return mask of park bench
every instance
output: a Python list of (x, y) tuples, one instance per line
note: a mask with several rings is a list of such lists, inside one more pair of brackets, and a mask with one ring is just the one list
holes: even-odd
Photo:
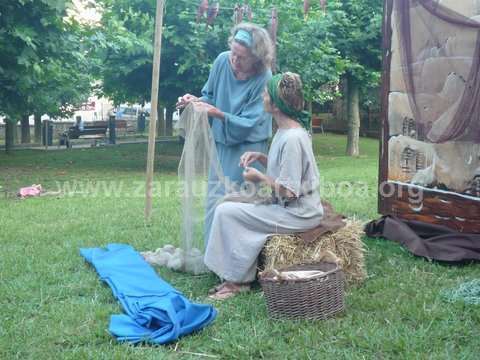
[(104, 143), (106, 138), (106, 134), (108, 127), (108, 122), (104, 121), (94, 121), (91, 125), (87, 125), (81, 130), (75, 126), (69, 128), (66, 132), (62, 134), (61, 144), (65, 144), (67, 148), (71, 148), (75, 143), (80, 142), (79, 140), (85, 141), (86, 140), (91, 140), (91, 146), (97, 146), (98, 143)]
[(122, 134), (120, 135), (126, 136), (128, 125), (126, 120), (115, 120), (115, 126), (117, 134), (118, 135)]
[(137, 129), (137, 125), (136, 121), (128, 120), (117, 120), (119, 119), (115, 120), (115, 124), (117, 135), (127, 136), (127, 134), (132, 134), (136, 133)]
[(330, 121), (332, 117), (330, 113), (324, 113), (322, 114), (313, 114), (312, 117), (312, 131), (315, 133), (320, 132), (324, 135), (324, 125)]

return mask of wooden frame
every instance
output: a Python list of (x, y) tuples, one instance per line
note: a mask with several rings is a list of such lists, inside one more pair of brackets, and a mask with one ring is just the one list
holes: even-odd
[(434, 224), (446, 226), (460, 232), (475, 233), (480, 233), (480, 199), (448, 191), (436, 190), (399, 182), (388, 180), (388, 151), (389, 129), (388, 115), (390, 82), (391, 48), (392, 31), (391, 24), (394, 0), (386, 0), (384, 4), (383, 31), (383, 59), (382, 82), (382, 110), (381, 114), (382, 124), (379, 157), (379, 181), (378, 208), (380, 213), (384, 215), (393, 215), (406, 220), (416, 220)]

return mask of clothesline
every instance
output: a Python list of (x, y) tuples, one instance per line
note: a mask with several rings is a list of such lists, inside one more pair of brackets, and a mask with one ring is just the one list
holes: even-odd
[[(181, 12), (183, 13), (181, 14), (196, 15), (198, 13), (190, 10), (185, 10)], [(267, 11), (269, 12), (264, 12), (260, 15), (269, 15), (271, 14), (271, 10)], [(256, 12), (251, 14), (255, 17), (258, 13), (259, 15), (260, 13)], [(222, 12), (219, 12), (219, 15), (223, 13), (224, 15), (225, 11)], [(232, 13), (232, 17), (234, 14), (235, 13)], [(220, 9), (223, 10), (225, 9)]]
[[(190, 10), (185, 10), (181, 13), (197, 17), (196, 18), (196, 22), (202, 22), (206, 19), (207, 25), (213, 25), (218, 16), (226, 11), (232, 11), (232, 17), (235, 23), (239, 23), (243, 21), (243, 19), (248, 19), (250, 22), (254, 16), (252, 9), (248, 3), (238, 4), (234, 7), (220, 7), (220, 2), (218, 1), (211, 2), (203, 0), (199, 1), (187, 1), (187, 5), (191, 5), (197, 10), (194, 12)], [(257, 14), (266, 15), (270, 15), (272, 22), (277, 20), (273, 20), (274, 16), (276, 18), (277, 11), (275, 5), (270, 9), (263, 9), (256, 11)]]
[[(249, 7), (252, 12), (271, 13), (272, 9), (277, 7), (273, 4), (270, 9), (261, 8), (253, 8), (247, 3), (238, 3), (238, 7), (228, 7), (220, 5), (220, 10), (231, 10), (244, 9), (246, 5), (247, 6)], [(189, 5), (191, 5), (195, 7), (196, 10), (199, 7), (200, 1), (196, 1), (192, 0), (185, 2)], [(324, 0), (325, 1), (320, 1), (320, 5), (321, 7), (325, 7), (327, 2)], [(211, 6), (211, 4), (220, 3), (222, 3), (219, 1), (212, 1), (214, 2), (209, 2), (209, 9)], [(304, 10), (305, 12), (305, 1), (303, 2)], [(308, 8), (310, 8), (310, 5), (308, 5)]]
[[(200, 1), (187, 1), (186, 3), (195, 7), (196, 8), (198, 8)], [(227, 7), (219, 5), (221, 6), (220, 9), (223, 10), (234, 10), (238, 8), (236, 7)], [(253, 10), (249, 4), (248, 3), (246, 4), (238, 3), (239, 8), (241, 8), (246, 5), (250, 7)], [(271, 10), (260, 8), (259, 9), (259, 10), (264, 11), (269, 11)], [(218, 1), (214, 1), (210, 3), (215, 3)], [(220, 1), (217, 2), (219, 2), (220, 4)]]
[[(269, 16), (271, 25), (276, 28), (278, 25), (278, 11), (276, 6), (272, 4), (271, 8), (257, 8), (253, 9), (247, 1), (243, 3), (237, 3), (235, 7), (226, 7), (220, 6), (220, 1), (190, 0), (185, 2), (196, 9), (194, 12), (189, 9), (183, 10), (182, 13), (190, 16), (194, 16), (197, 22), (203, 22), (206, 20), (207, 25), (213, 25), (217, 17), (227, 11), (233, 11), (232, 16), (233, 19), (236, 24), (246, 20), (251, 21), (256, 15)], [(306, 20), (311, 9), (311, 5), (309, 0), (303, 0), (303, 10)], [(325, 14), (327, 5), (327, 0), (319, 0), (320, 6)]]

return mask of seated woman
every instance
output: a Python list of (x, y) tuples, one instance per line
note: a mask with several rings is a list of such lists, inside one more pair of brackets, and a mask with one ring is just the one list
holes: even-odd
[[(257, 268), (257, 258), (270, 234), (289, 234), (309, 230), (319, 225), (323, 215), (319, 192), (319, 174), (312, 148), (311, 138), (306, 129), (310, 128), (310, 115), (303, 110), (304, 104), (301, 79), (298, 74), (286, 73), (274, 76), (268, 83), (264, 96), (265, 110), (272, 114), (278, 127), (278, 131), (274, 137), (268, 155), (256, 152), (245, 152), (240, 159), (240, 166), (244, 167), (243, 177), (246, 181), (265, 184), (272, 189), (272, 202), (267, 204), (224, 202), (216, 208), (205, 256), (205, 265), (225, 281), (212, 290), (212, 298), (222, 300), (249, 289), (249, 283), (255, 280)], [(266, 175), (251, 166), (256, 160), (267, 168)]]

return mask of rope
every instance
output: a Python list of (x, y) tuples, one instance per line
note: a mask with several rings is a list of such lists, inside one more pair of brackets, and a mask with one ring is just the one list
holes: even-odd
[[(238, 5), (240, 6), (247, 5), (253, 10), (251, 11), (259, 11), (257, 10), (263, 11), (267, 13), (271, 11), (272, 10), (260, 8), (259, 9), (255, 9), (250, 6), (250, 4), (244, 4), (239, 1)], [(199, 1), (187, 1), (186, 3), (190, 5), (195, 6), (195, 8), (198, 8), (199, 4)], [(235, 10), (235, 7), (227, 7), (220, 5), (220, 10)]]

